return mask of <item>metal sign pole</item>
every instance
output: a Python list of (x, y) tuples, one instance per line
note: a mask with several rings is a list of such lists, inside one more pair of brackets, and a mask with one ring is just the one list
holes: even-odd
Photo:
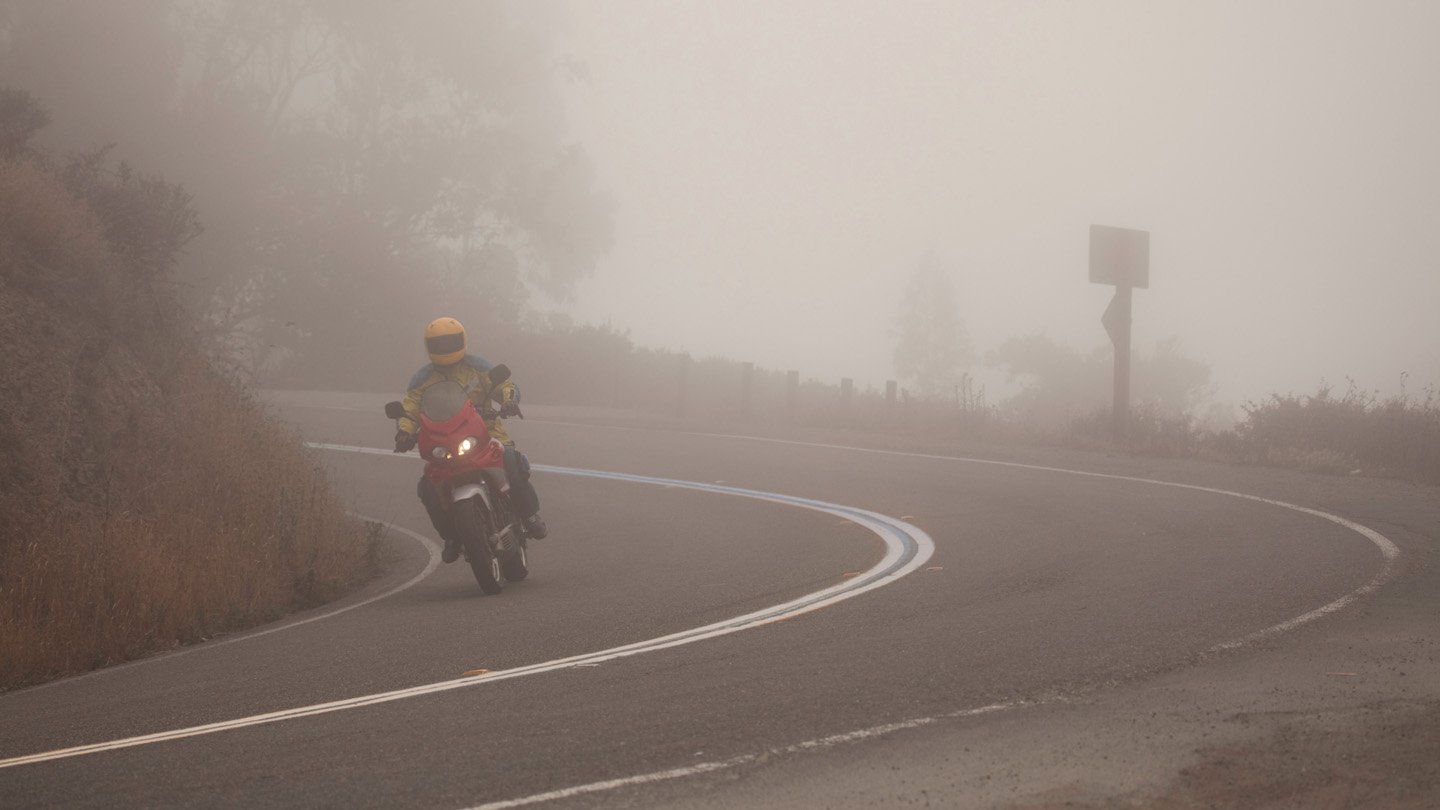
[(1112, 430), (1116, 442), (1123, 441), (1128, 434), (1131, 378), (1131, 353), (1132, 293), (1134, 288), (1149, 288), (1149, 232), (1092, 225), (1090, 229), (1090, 281), (1116, 286), (1115, 293), (1101, 320), (1114, 345), (1114, 397), (1112, 409)]
[(1116, 312), (1116, 326), (1110, 331), (1114, 349), (1114, 389), (1112, 430), (1117, 441), (1124, 441), (1128, 431), (1131, 375), (1131, 328), (1132, 286), (1117, 286), (1111, 306)]

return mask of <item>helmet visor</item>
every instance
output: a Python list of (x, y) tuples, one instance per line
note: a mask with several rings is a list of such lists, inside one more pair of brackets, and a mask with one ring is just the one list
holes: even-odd
[(432, 355), (447, 355), (462, 351), (465, 346), (465, 337), (463, 333), (440, 335), (426, 338), (426, 345), (428, 353)]

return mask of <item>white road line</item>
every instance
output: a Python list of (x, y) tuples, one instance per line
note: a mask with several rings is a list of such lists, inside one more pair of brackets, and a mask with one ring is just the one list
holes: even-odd
[(1333, 601), (1294, 618), (1255, 632), (1236, 640), (1219, 644), (1206, 651), (1212, 653), (1234, 649), (1290, 630), (1344, 608), (1361, 596), (1375, 591), (1385, 583), (1393, 573), (1394, 563), (1399, 554), (1399, 549), (1393, 542), (1375, 530), (1334, 514), (1273, 500), (1235, 493), (1227, 493), (1315, 516), (1342, 526), (1363, 536), (1380, 550), (1386, 561), (1382, 570), (1365, 585)]
[[(680, 646), (757, 627), (817, 610), (888, 584), (919, 568), (934, 552), (933, 542), (923, 530), (898, 520), (866, 510), (808, 499), (710, 484), (606, 472), (536, 465), (536, 469), (557, 473), (655, 485), (737, 496), (804, 508), (846, 518), (873, 531), (887, 547), (881, 560), (861, 575), (783, 603), (718, 622), (635, 643), (531, 665), (479, 675), (174, 730), (44, 752), (0, 760), (0, 769), (123, 749), (370, 706), (538, 674), (579, 667)], [(412, 460), (383, 450), (339, 445), (311, 445), (323, 449), (382, 455)]]
[(1190, 490), (1253, 501), (1298, 512), (1328, 521), (1359, 534), (1376, 547), (1384, 558), (1381, 570), (1366, 584), (1328, 603), (1295, 617), (1236, 639), (1218, 644), (1205, 652), (1209, 654), (1236, 649), (1258, 641), (1284, 633), (1344, 608), (1360, 597), (1381, 588), (1393, 575), (1400, 549), (1390, 540), (1373, 529), (1334, 514), (1281, 501), (1224, 489), (1147, 478), (980, 458), (889, 450), (764, 437), (691, 431), (669, 431), (620, 426), (541, 420), (532, 421), (571, 427), (594, 428), (598, 427), (645, 432), (670, 432), (682, 435), (847, 451), (879, 455), (994, 466), (1121, 481)]
[[(1205, 652), (1211, 654), (1234, 649), (1283, 633), (1345, 607), (1361, 596), (1377, 589), (1391, 576), (1399, 551), (1392, 541), (1370, 528), (1333, 514), (1277, 500), (1216, 488), (1128, 476), (985, 459), (876, 449), (738, 435), (674, 431), (686, 435), (772, 443), (933, 460), (991, 465), (1179, 488), (1244, 499), (1296, 511), (1326, 520), (1358, 533), (1379, 549), (1385, 561), (1382, 570), (1369, 583), (1327, 604), (1294, 618), (1234, 640), (1218, 644)], [(938, 716), (920, 718), (827, 737), (769, 751), (640, 775), (607, 780), (475, 806), (468, 810), (500, 810), (692, 776), (739, 767), (774, 756), (827, 747), (888, 734), (933, 723), (940, 719), (970, 716), (1013, 708), (1028, 704), (1012, 703), (992, 705)], [(580, 423), (549, 422), (553, 424), (582, 427), (597, 427)], [(644, 430), (617, 426), (603, 426), (623, 430)]]
[(976, 716), (1031, 705), (1037, 703), (1014, 702), (984, 706), (940, 715), (917, 718), (829, 736), (769, 750), (760, 754), (746, 754), (726, 759), (628, 777), (606, 780), (564, 788), (514, 799), (492, 802), (474, 806), (467, 810), (502, 810), (623, 788), (649, 784), (735, 768), (774, 757), (824, 749), (933, 724), (942, 720)]
[[(732, 494), (831, 512), (866, 526), (884, 539), (891, 550), (877, 566), (848, 582), (766, 610), (689, 631), (610, 650), (490, 674), (191, 728), (0, 761), (0, 768), (81, 755), (349, 709), (470, 686), (482, 680), (487, 682), (599, 663), (736, 632), (808, 612), (883, 585), (921, 566), (933, 552), (933, 541), (919, 529), (883, 515), (822, 502), (708, 484), (536, 465), (537, 470)], [(672, 431), (680, 434), (944, 461), (990, 465), (1185, 489), (1244, 499), (1308, 514), (1352, 530), (1376, 546), (1384, 558), (1384, 567), (1369, 583), (1333, 601), (1297, 617), (1211, 648), (1210, 653), (1233, 649), (1277, 635), (1344, 608), (1359, 597), (1380, 588), (1392, 574), (1399, 551), (1392, 541), (1374, 530), (1331, 513), (1230, 490), (1139, 477), (978, 458), (888, 450), (730, 434)], [(737, 767), (762, 758), (762, 753), (642, 775), (609, 780), (481, 806), (474, 810), (518, 806)], [(943, 717), (958, 717), (1003, 710), (1026, 704), (999, 704), (927, 718), (921, 718), (814, 740), (769, 752), (769, 756), (825, 747), (929, 724)], [(887, 527), (903, 534), (910, 529), (922, 548), (901, 570), (876, 576), (894, 555)], [(311, 444), (315, 448), (397, 457), (388, 450), (328, 444)], [(587, 428), (640, 429), (579, 423), (547, 422)]]

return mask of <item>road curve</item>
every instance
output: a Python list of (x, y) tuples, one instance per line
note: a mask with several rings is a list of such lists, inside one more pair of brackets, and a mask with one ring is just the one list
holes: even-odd
[[(534, 579), (481, 599), (463, 566), (443, 566), (425, 576), (434, 548), (410, 541), (391, 578), (351, 600), (354, 609), (238, 643), (218, 644), (0, 698), (0, 760), (362, 699), (363, 706), (178, 739), (0, 768), (0, 806), (81, 805), (481, 806), (539, 798), (587, 803), (621, 796), (640, 779), (667, 773), (669, 802), (686, 800), (686, 778), (830, 748), (947, 718), (1044, 705), (1103, 687), (1192, 668), (1209, 654), (1337, 609), (1388, 577), (1395, 547), (1357, 522), (1222, 494), (1223, 486), (1163, 487), (1128, 476), (1075, 475), (1041, 465), (968, 464), (937, 457), (536, 421), (517, 424), (514, 435), (538, 463), (606, 472), (605, 478), (537, 471), (553, 535), (533, 550)], [(419, 463), (410, 459), (319, 450), (354, 508), (424, 536), (429, 525), (413, 493)], [(367, 398), (322, 400), (284, 410), (313, 442), (372, 447), (388, 432)], [(913, 553), (897, 568), (895, 546), (880, 539), (910, 523), (935, 540), (933, 558)], [(482, 689), (431, 687), (469, 683), (466, 672), (524, 672), (539, 665), (533, 677), (500, 677)], [(629, 648), (646, 654), (575, 659), (590, 652)], [(820, 512), (789, 508), (801, 501), (844, 505)], [(645, 645), (650, 639), (698, 637), (698, 643)], [(771, 611), (790, 602), (811, 608), (801, 616)], [(778, 500), (726, 497), (739, 493), (778, 493)], [(405, 699), (364, 702), (364, 697), (404, 693)], [(413, 586), (359, 605), (412, 579)], [(695, 631), (757, 625), (746, 632)]]

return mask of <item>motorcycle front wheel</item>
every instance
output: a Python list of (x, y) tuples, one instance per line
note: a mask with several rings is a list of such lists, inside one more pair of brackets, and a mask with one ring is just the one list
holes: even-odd
[(464, 553), (479, 586), (485, 595), (499, 594), (503, 588), (501, 564), (491, 548), (488, 539), (490, 535), (490, 519), (485, 506), (476, 498), (470, 498), (456, 504), (454, 519), (457, 529), (461, 535)]

